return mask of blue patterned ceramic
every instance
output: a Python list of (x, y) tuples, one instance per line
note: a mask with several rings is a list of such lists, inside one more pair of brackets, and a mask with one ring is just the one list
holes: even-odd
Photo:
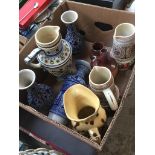
[(69, 75), (65, 77), (64, 83), (59, 93), (54, 102), (54, 103), (51, 108), (49, 112), (48, 118), (49, 116), (49, 118), (54, 120), (60, 123), (65, 124), (66, 124), (68, 119), (67, 118), (64, 110), (63, 97), (64, 94), (66, 90), (70, 87), (75, 84), (79, 84), (86, 85), (85, 80), (85, 75), (89, 73), (91, 68), (89, 63), (83, 60), (78, 60), (77, 59), (76, 64), (77, 73), (73, 75)]
[(29, 149), (30, 145), (27, 144), (20, 140), (19, 141), (19, 151), (24, 151), (28, 149)]
[(27, 100), (29, 104), (29, 105), (38, 110), (42, 109), (41, 108), (45, 107), (49, 108), (52, 104), (54, 100), (54, 97), (52, 89), (48, 86), (44, 84), (40, 84), (34, 83), (33, 86), (32, 86), (28, 89), (27, 90), (28, 94), (27, 95)]
[(61, 18), (62, 22), (66, 24), (67, 28), (67, 32), (65, 36), (65, 40), (70, 43), (70, 44), (72, 48), (72, 52), (73, 54), (80, 53), (81, 53), (84, 45), (84, 37), (78, 32), (76, 28), (75, 23), (78, 18), (78, 16), (77, 12), (70, 10), (69, 11), (65, 11), (61, 16)]
[(19, 71), (19, 90), (26, 90), (27, 92), (27, 101), (30, 106), (39, 111), (45, 110), (46, 109), (48, 110), (52, 104), (54, 100), (54, 94), (51, 88), (48, 86), (44, 84), (37, 84), (35, 81), (36, 77), (34, 72), (32, 70), (28, 69), (24, 69)]
[[(38, 48), (33, 49), (33, 50), (24, 60), (26, 63), (32, 67), (37, 68), (42, 68), (47, 71), (53, 75), (57, 77), (60, 77), (66, 75), (71, 70), (72, 58), (72, 50), (71, 46), (66, 40), (62, 39), (59, 26), (52, 26), (48, 25), (50, 26), (45, 26), (40, 28), (35, 34), (35, 41)], [(34, 58), (37, 58), (38, 62), (37, 64), (32, 62), (36, 59)]]

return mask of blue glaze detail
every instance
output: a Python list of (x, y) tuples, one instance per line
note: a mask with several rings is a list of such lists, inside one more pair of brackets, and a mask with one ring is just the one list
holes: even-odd
[(45, 107), (49, 107), (53, 104), (54, 98), (54, 94), (51, 88), (48, 86), (44, 84), (40, 84), (34, 83), (31, 87), (27, 89), (27, 98), (28, 104), (37, 110), (39, 110), (44, 107), (47, 106)]
[(84, 45), (84, 38), (77, 30), (74, 24), (70, 24), (68, 25), (67, 26), (67, 32), (65, 38), (65, 40), (69, 42), (72, 48), (72, 52), (73, 54), (80, 53), (81, 53)]
[(60, 116), (61, 117), (62, 117), (67, 120), (66, 113), (65, 115), (63, 100), (63, 95), (68, 88), (75, 84), (79, 84), (86, 85), (85, 80), (84, 81), (85, 76), (89, 73), (91, 68), (89, 63), (83, 60), (78, 60), (76, 61), (76, 65), (77, 73), (74, 75), (69, 75), (64, 78), (64, 83), (59, 93), (54, 102), (54, 103), (51, 108), (49, 112), (53, 113)]

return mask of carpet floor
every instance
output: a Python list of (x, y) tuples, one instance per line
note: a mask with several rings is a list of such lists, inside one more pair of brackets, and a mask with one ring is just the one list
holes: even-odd
[(135, 81), (133, 81), (130, 88), (127, 98), (126, 98), (124, 106), (120, 114), (115, 123), (110, 135), (109, 136), (103, 148), (103, 151), (98, 154), (99, 155), (134, 155), (135, 153)]

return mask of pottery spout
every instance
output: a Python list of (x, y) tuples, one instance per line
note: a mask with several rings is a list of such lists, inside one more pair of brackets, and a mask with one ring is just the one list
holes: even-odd
[(72, 126), (78, 131), (88, 131), (92, 140), (97, 141), (95, 142), (100, 143), (101, 139), (101, 136), (98, 129), (99, 128), (103, 126), (107, 118), (105, 110), (101, 107), (99, 99), (91, 90), (84, 86), (80, 84), (75, 84), (65, 91), (63, 98), (65, 112), (67, 117), (71, 120)]
[[(65, 111), (67, 116), (70, 120), (78, 122), (83, 121), (84, 121), (90, 118), (96, 114), (100, 106), (100, 102), (97, 96), (90, 90), (84, 86), (80, 84), (75, 84), (75, 85), (71, 87), (65, 92), (64, 97), (64, 105)], [(78, 114), (82, 113), (82, 108), (84, 113), (85, 110), (85, 113), (80, 115), (83, 115), (81, 116)], [(91, 113), (88, 112), (91, 111)], [(89, 115), (86, 115), (87, 114)]]
[(133, 24), (129, 23), (121, 23), (123, 24), (119, 24), (115, 29), (114, 33), (113, 38), (117, 40), (117, 39), (120, 40), (128, 39), (129, 38), (130, 39), (134, 37), (135, 33), (135, 28)]
[(58, 26), (53, 26), (53, 32), (54, 30), (57, 34), (58, 35), (59, 35), (60, 29), (60, 27)]

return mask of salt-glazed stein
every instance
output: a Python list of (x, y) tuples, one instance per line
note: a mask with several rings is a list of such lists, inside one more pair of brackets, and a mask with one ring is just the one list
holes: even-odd
[(118, 109), (118, 105), (119, 91), (118, 87), (115, 85), (114, 80), (114, 79), (111, 72), (107, 67), (95, 66), (94, 66), (89, 75), (89, 84), (91, 89), (95, 94), (99, 96), (103, 96), (104, 95), (109, 104), (110, 108), (115, 111), (116, 110)]
[(91, 139), (99, 143), (100, 143), (101, 139), (101, 136), (98, 130), (98, 128), (102, 127), (106, 121), (107, 117), (106, 115), (106, 111), (101, 107), (99, 98), (89, 89), (86, 87), (80, 84), (75, 84), (65, 91), (63, 99), (65, 112), (69, 120), (71, 120), (72, 125), (75, 129), (76, 130), (80, 132), (83, 131), (88, 131), (90, 135)]
[[(60, 27), (58, 26), (43, 26), (45, 27), (41, 27), (35, 34), (35, 40), (37, 47), (25, 58), (25, 62), (31, 66), (35, 68), (41, 68), (41, 67), (45, 70), (46, 70), (53, 75), (59, 77), (64, 75), (68, 73), (68, 71), (70, 71), (72, 60), (72, 50), (70, 45), (66, 40), (62, 39), (62, 37), (60, 31)], [(36, 57), (38, 61), (38, 63), (36, 64), (32, 62)]]
[(113, 44), (111, 52), (111, 56), (115, 59), (119, 66), (120, 71), (121, 70), (125, 70), (129, 68), (134, 63), (135, 53), (135, 26), (133, 24), (129, 23), (120, 23), (115, 29), (115, 31), (113, 37)]

